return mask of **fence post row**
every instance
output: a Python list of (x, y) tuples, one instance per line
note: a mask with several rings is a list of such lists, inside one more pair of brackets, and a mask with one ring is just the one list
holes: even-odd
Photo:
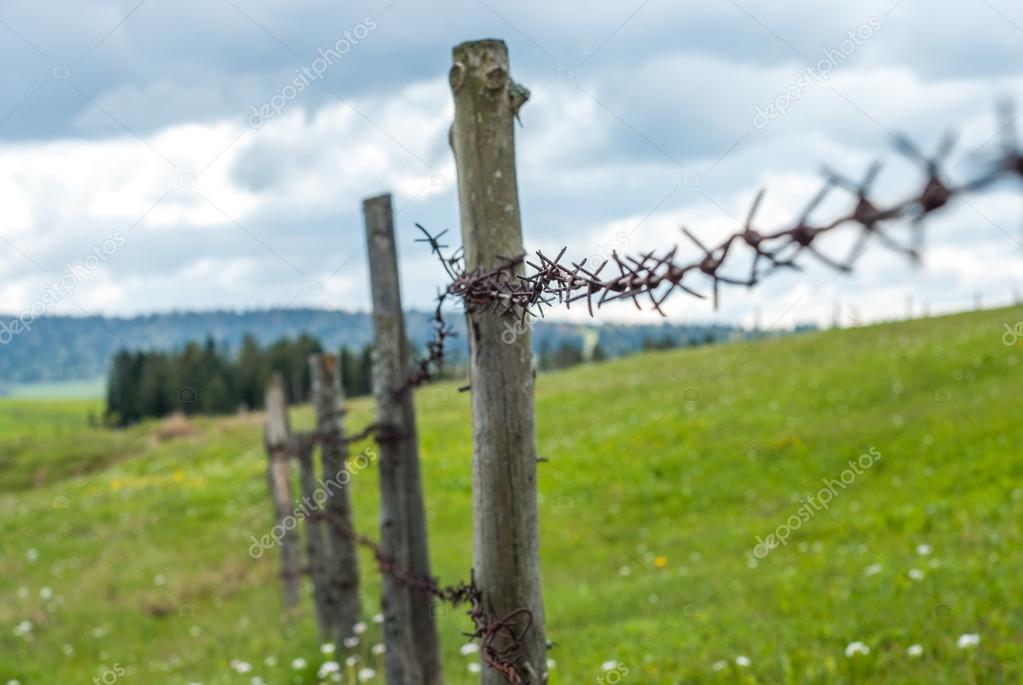
[[(496, 649), (508, 647), (509, 633), (522, 635), (516, 669), (524, 683), (546, 683), (546, 644), (540, 572), (537, 497), (537, 456), (534, 419), (534, 376), (530, 332), (520, 325), (518, 313), (467, 309), (467, 329), (469, 338), (473, 428), (473, 510), (474, 571), (486, 607), (491, 607), (496, 617), (512, 616), (513, 631), (502, 631)], [(457, 172), (462, 236), (466, 271), (495, 268), (523, 251), (515, 161), (513, 125), (519, 108), (528, 97), (528, 91), (511, 81), (507, 46), (498, 39), (462, 43), (454, 48), (449, 80), (454, 99), (455, 115), (451, 138)], [(497, 685), (506, 681), (496, 669), (483, 668), (482, 684)], [(520, 332), (512, 342), (501, 340), (507, 328)]]
[(299, 596), (300, 558), (295, 537), (295, 528), (285, 527), (285, 520), (292, 512), (292, 490), (290, 480), (289, 459), (291, 435), (284, 390), (284, 382), (281, 373), (275, 373), (265, 393), (265, 403), (267, 415), (265, 440), (268, 457), (268, 475), (269, 487), (274, 506), (276, 526), (282, 531), (280, 542), (281, 576), (283, 587), (283, 604), (289, 613), (297, 607)]
[[(312, 393), (321, 448), (322, 476), (327, 497), (324, 508), (329, 519), (354, 530), (349, 490), (350, 475), (345, 464), (349, 451), (344, 437), (343, 416), (343, 395), (340, 366), (335, 355), (311, 355), (309, 359)], [(353, 634), (353, 627), (362, 616), (356, 543), (333, 525), (327, 524), (326, 569), (325, 577), (328, 629), (339, 653), (342, 653), (343, 640)]]
[[(330, 623), (326, 585), (326, 564), (322, 520), (314, 517), (305, 517), (305, 530), (306, 552), (309, 576), (312, 582), (314, 606), (318, 632), (322, 640), (330, 635)], [(301, 433), (294, 437), (293, 444), (295, 455), (299, 464), (300, 490), (303, 506), (311, 510), (315, 509), (315, 495), (317, 487), (317, 476), (313, 455), (316, 442), (315, 434)]]
[[(411, 371), (400, 294), (391, 197), (387, 194), (365, 200), (363, 204), (370, 268), (375, 341), (373, 373), (373, 385), (377, 408), (382, 549), (396, 561), (397, 566), (420, 578), (432, 578), (431, 572), (412, 392), (395, 392)], [(438, 685), (442, 682), (440, 654), (430, 594), (415, 591), (389, 574), (382, 578), (386, 680), (389, 685)]]

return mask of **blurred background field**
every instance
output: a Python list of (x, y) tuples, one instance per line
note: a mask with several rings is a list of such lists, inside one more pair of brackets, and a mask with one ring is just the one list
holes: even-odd
[[(543, 574), (554, 683), (592, 683), (612, 661), (633, 683), (1016, 683), (1023, 681), (1023, 610), (1019, 605), (1023, 560), (1023, 424), (1020, 420), (1023, 340), (1003, 341), (1004, 327), (1023, 319), (1022, 307), (647, 354), (539, 375), (537, 396)], [(145, 422), (119, 431), (89, 426), (88, 415), (103, 413), (99, 399), (0, 399), (0, 683), (90, 682), (118, 664), (138, 683), (315, 683), (323, 660), (310, 613), (288, 627), (282, 621), (275, 554), (249, 558), (250, 537), (266, 534), (273, 522), (267, 489), (260, 414)], [(471, 562), (469, 398), (451, 381), (416, 392), (434, 571), (444, 583), (467, 578)], [(873, 447), (882, 458), (763, 560), (752, 554), (758, 536), (766, 537), (798, 510), (801, 500)], [(461, 649), (469, 622), (458, 610), (439, 608), (448, 683), (475, 682)], [(370, 558), (362, 558), (367, 630), (353, 651), (361, 667), (376, 668), (378, 584)], [(377, 485), (372, 468), (351, 482), (358, 528), (376, 537)], [(372, 419), (369, 398), (350, 403), (348, 428), (357, 429)], [(311, 426), (311, 410), (301, 406), (292, 413), (296, 426)], [(960, 649), (959, 636), (976, 633), (980, 644)], [(853, 642), (862, 642), (870, 652), (845, 656)]]

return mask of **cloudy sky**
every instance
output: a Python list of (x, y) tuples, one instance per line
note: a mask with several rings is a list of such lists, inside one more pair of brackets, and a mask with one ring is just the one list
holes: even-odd
[[(894, 199), (920, 180), (920, 170), (891, 151), (891, 132), (907, 131), (928, 150), (951, 128), (960, 136), (948, 166), (956, 179), (977, 173), (998, 141), (998, 101), (1023, 98), (1023, 7), (1009, 0), (819, 2), (742, 0), (500, 3), (495, 0), (354, 2), (237, 0), (0, 1), (0, 249), (0, 310), (15, 314), (42, 300), (48, 312), (128, 314), (183, 309), (307, 306), (362, 309), (368, 302), (360, 200), (383, 191), (394, 193), (406, 304), (427, 306), (443, 275), (415, 239), (414, 223), (458, 231), (454, 168), (446, 138), (453, 109), (446, 78), (452, 45), (467, 39), (499, 36), (509, 43), (513, 77), (533, 91), (516, 134), (526, 247), (556, 250), (565, 244), (578, 257), (668, 245), (680, 241), (682, 224), (708, 240), (736, 229), (757, 189), (768, 188), (760, 219), (765, 230), (791, 220), (818, 187), (822, 163), (856, 177), (878, 156), (886, 161), (878, 195)], [(925, 265), (917, 270), (874, 244), (854, 275), (839, 277), (821, 268), (775, 278), (754, 291), (727, 291), (718, 312), (699, 300), (675, 298), (669, 308), (673, 318), (782, 325), (801, 320), (831, 321), (837, 304), (843, 318), (903, 315), (908, 305), (937, 311), (970, 307), (979, 292), (985, 304), (1007, 303), (1023, 285), (1023, 192), (1010, 182), (971, 198), (932, 223)], [(601, 319), (653, 319), (624, 307), (604, 311)], [(849, 199), (837, 196), (820, 208), (821, 215), (847, 210)], [(77, 275), (67, 292), (54, 288), (70, 267)]]

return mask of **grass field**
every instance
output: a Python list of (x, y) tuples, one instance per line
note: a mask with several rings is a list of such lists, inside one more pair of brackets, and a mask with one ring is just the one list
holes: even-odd
[[(1004, 324), (1023, 320), (1023, 309), (1017, 308), (762, 341), (656, 353), (539, 376), (538, 391), (541, 511), (543, 571), (554, 683), (791, 683), (1023, 683), (1023, 420), (1023, 342), (1003, 343)], [(312, 684), (323, 660), (308, 609), (290, 626), (283, 624), (273, 555), (249, 559), (250, 536), (264, 534), (272, 523), (258, 416), (198, 421), (192, 434), (175, 436), (151, 424), (116, 433), (87, 426), (86, 415), (96, 402), (0, 400), (0, 683), (41, 684), (82, 682)], [(434, 569), (444, 582), (467, 577), (470, 564), (470, 430), (468, 397), (447, 384), (420, 390), (417, 396)], [(469, 622), (457, 609), (439, 616), (448, 683), (475, 682), (459, 649)], [(359, 528), (376, 534), (376, 474), (367, 469), (351, 483)], [(357, 649), (361, 668), (375, 663), (376, 624), (370, 625)], [(364, 558), (365, 604), (376, 613), (378, 582)], [(353, 428), (370, 420), (370, 405), (358, 400), (347, 418)], [(791, 535), (773, 550), (754, 546), (770, 535)], [(976, 633), (980, 644), (960, 649), (960, 635)], [(859, 641), (870, 651), (846, 657), (847, 645)], [(299, 408), (294, 422), (309, 425), (309, 408)]]

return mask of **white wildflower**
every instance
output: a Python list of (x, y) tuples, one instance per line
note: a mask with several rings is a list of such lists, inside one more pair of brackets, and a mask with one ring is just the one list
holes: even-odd
[(477, 674), (481, 672), (481, 667), (479, 663), (474, 661), (467, 664), (467, 668), (470, 673)]
[(232, 659), (229, 663), (230, 667), (235, 671), (240, 674), (244, 674), (249, 672), (253, 669), (249, 663), (242, 660)]
[(320, 652), (325, 655), (333, 654), (336, 648), (333, 643), (325, 643), (320, 645)]
[(385, 653), (386, 649), (385, 644), (379, 643), (372, 646), (371, 651), (372, 654), (377, 656), (381, 655)]
[(923, 579), (925, 575), (923, 571), (919, 569), (913, 568), (908, 571), (908, 577), (915, 581), (919, 581)]
[(353, 627), (353, 631), (356, 635), (361, 634), (367, 629), (367, 624), (362, 621), (358, 621)]
[(728, 665), (726, 661), (722, 660), (718, 660), (712, 664), (711, 669), (714, 671), (722, 671), (726, 669)]
[(870, 653), (870, 648), (864, 643), (859, 641), (855, 641), (848, 644), (845, 649), (845, 655), (847, 658), (851, 658), (857, 655), (866, 655)]
[(375, 678), (376, 674), (375, 670), (371, 668), (364, 668), (359, 670), (357, 675), (359, 682), (366, 682), (371, 680)]
[(295, 670), (300, 670), (306, 668), (307, 664), (306, 660), (300, 657), (294, 659), (291, 663), (291, 668)]
[(907, 647), (906, 653), (909, 657), (914, 658), (920, 657), (923, 653), (923, 649), (922, 645), (918, 644), (914, 644)]
[(324, 679), (329, 675), (340, 671), (340, 664), (335, 661), (326, 661), (320, 667), (317, 674), (319, 678)]
[(743, 655), (740, 655), (735, 658), (735, 664), (740, 667), (749, 667), (751, 664), (751, 660), (747, 657)]
[(881, 573), (883, 569), (882, 565), (878, 563), (874, 563), (867, 567), (864, 571), (864, 575), (869, 576), (875, 575)]
[(960, 636), (957, 641), (957, 647), (960, 649), (972, 649), (978, 646), (981, 640), (979, 634), (973, 633), (965, 633)]
[(927, 556), (931, 554), (933, 550), (931, 546), (927, 544), (921, 544), (917, 545), (916, 550), (919, 556)]
[(460, 651), (461, 655), (471, 655), (479, 652), (479, 646), (475, 643), (470, 642), (465, 644), (461, 646)]

